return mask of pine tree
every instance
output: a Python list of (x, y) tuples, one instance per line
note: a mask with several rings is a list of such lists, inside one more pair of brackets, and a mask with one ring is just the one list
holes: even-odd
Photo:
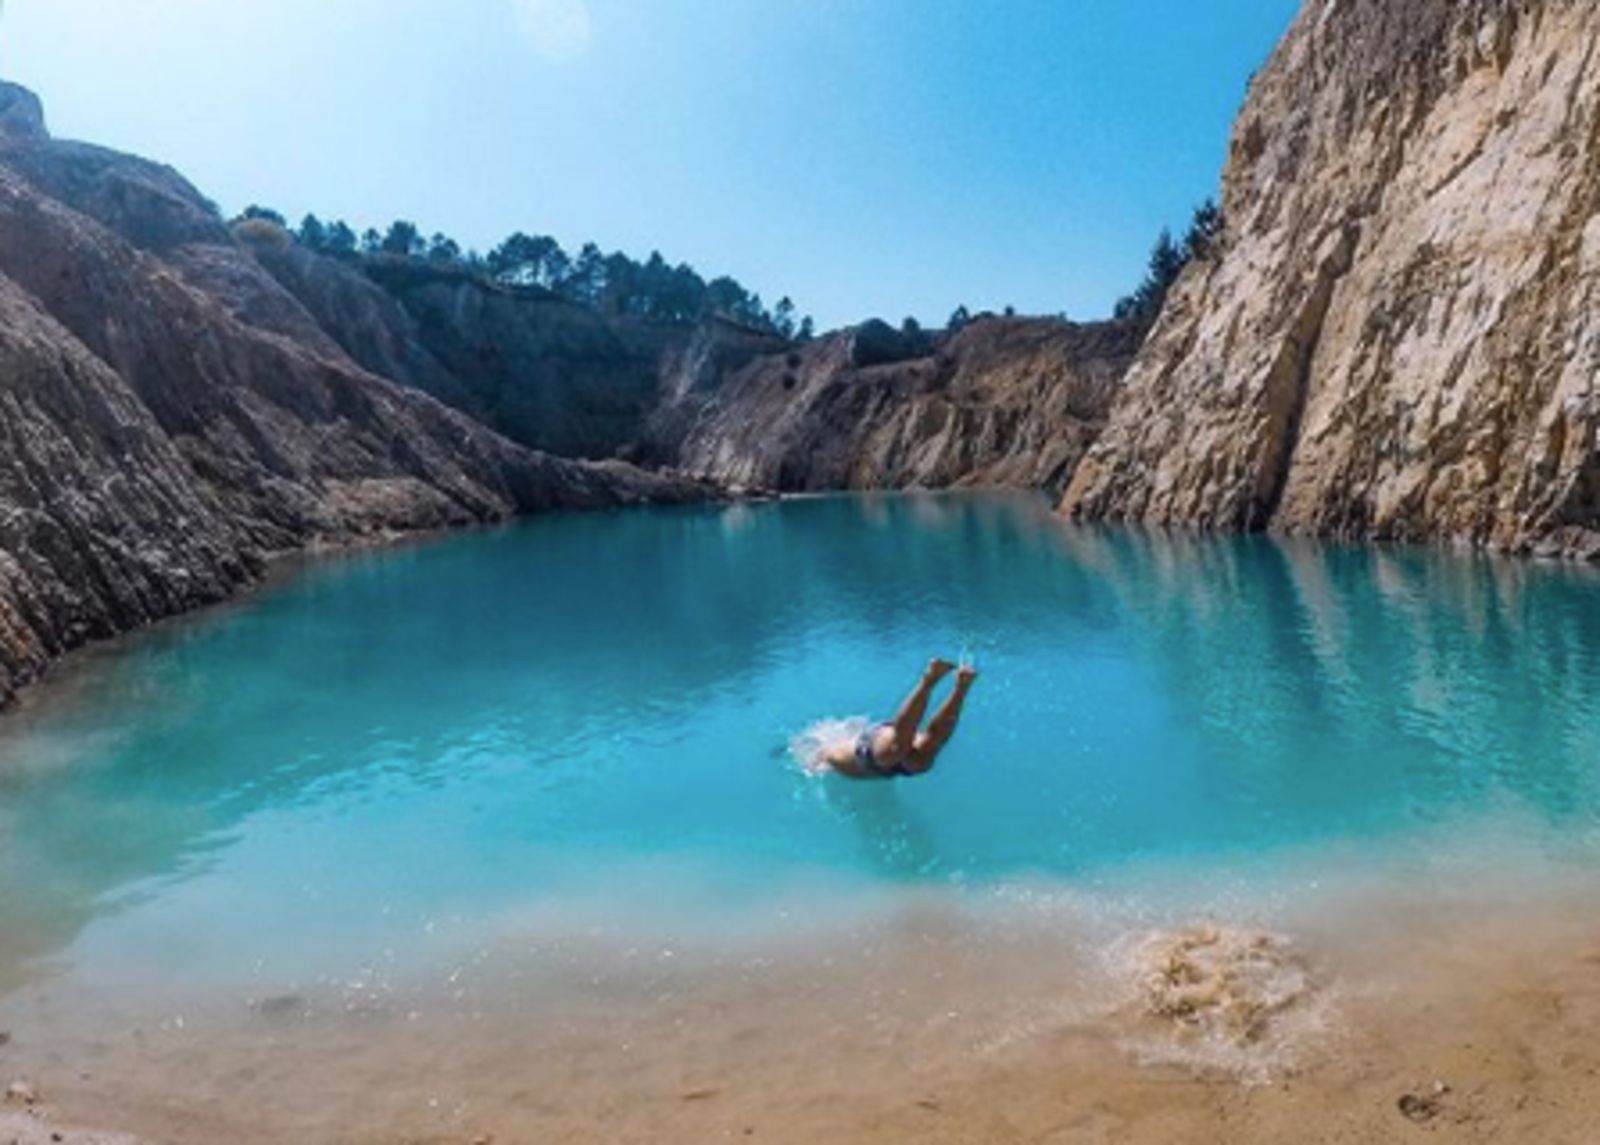
[(288, 229), (285, 217), (280, 213), (272, 209), (258, 205), (252, 204), (245, 209), (236, 221), (259, 220), (271, 223), (281, 228)]
[(302, 221), (297, 233), (297, 237), (301, 244), (313, 251), (321, 251), (326, 247), (328, 239), (327, 229), (318, 217), (313, 214), (307, 214)]
[(454, 264), (460, 261), (461, 255), (461, 249), (455, 241), (442, 233), (436, 233), (429, 242), (428, 246), (427, 255), (430, 261), (446, 264)]
[(1195, 209), (1183, 246), (1184, 261), (1204, 260), (1212, 256), (1224, 229), (1223, 215), (1213, 199), (1208, 198)]
[(777, 333), (787, 339), (792, 338), (795, 333), (795, 324), (794, 320), (795, 306), (793, 302), (789, 297), (785, 296), (777, 303), (773, 314), (772, 323)]
[(416, 225), (406, 220), (396, 220), (391, 225), (387, 233), (381, 241), (379, 249), (384, 253), (397, 256), (408, 257), (420, 254), (426, 249), (426, 245)]
[(337, 255), (346, 255), (354, 253), (357, 248), (358, 240), (353, 230), (341, 219), (327, 226), (322, 250), (327, 253)]

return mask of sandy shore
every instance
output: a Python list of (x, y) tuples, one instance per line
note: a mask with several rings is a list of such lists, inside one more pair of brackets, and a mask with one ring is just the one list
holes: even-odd
[(130, 1138), (65, 1131), (63, 1124), (103, 1126), (167, 1145), (420, 1142), (1130, 1142), (1594, 1142), (1600, 1111), (1600, 935), (1575, 901), (1478, 917), (1397, 919), (1355, 938), (1344, 925), (1286, 941), (1261, 932), (1200, 926), (1152, 933), (1109, 950), (1098, 940), (1064, 944), (1050, 928), (989, 929), (978, 943), (962, 921), (918, 909), (839, 941), (707, 959), (668, 951), (571, 948), (542, 959), (535, 978), (520, 963), (479, 962), (445, 992), (319, 991), (209, 1005), (163, 1018), (133, 1002), (94, 1005), (44, 992), (2, 1010), (13, 1040), (0, 1051), (0, 1071), (37, 1089), (38, 1105), (9, 1104), (0, 1120), (0, 1142), (128, 1145)]
[(136, 1139), (122, 1134), (107, 1133), (71, 1128), (55, 1124), (48, 1111), (42, 1109), (35, 1112), (0, 1112), (0, 1141), (12, 1145), (144, 1145)]

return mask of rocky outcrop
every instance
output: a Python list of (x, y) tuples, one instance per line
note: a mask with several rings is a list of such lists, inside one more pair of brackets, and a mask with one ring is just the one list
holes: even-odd
[(257, 259), (351, 357), (370, 370), (436, 396), (524, 445), (571, 457), (604, 458), (630, 453), (659, 397), (663, 355), (687, 336), (679, 330), (626, 319), (611, 319), (540, 289), (502, 286), (456, 268), (410, 260), (370, 256), (351, 261), (319, 256), (266, 229), (245, 237)]
[(1264, 529), (1350, 538), (1441, 539), (1522, 551), (1600, 556), (1600, 8), (1579, 0), (1311, 0), (1253, 86), (1234, 132), (1223, 188), (1227, 232), (1218, 253), (1185, 272), (1133, 369), (1106, 431), (1069, 484), (1062, 509), (1075, 516), (1223, 529)]
[(615, 456), (637, 440), (640, 427), (655, 404), (659, 386), (658, 363), (669, 342), (681, 336), (678, 331), (629, 320), (610, 320), (593, 310), (542, 291), (491, 286), (475, 276), (410, 263), (379, 263), (372, 269), (416, 323), (422, 343), (471, 395), (472, 408), (484, 421), (525, 444), (567, 456), (598, 458)]
[(981, 318), (954, 335), (898, 330), (876, 319), (805, 345), (716, 317), (689, 328), (601, 314), (538, 289), (503, 287), (461, 270), (408, 259), (319, 257), (268, 226), (245, 233), (259, 263), (303, 306), (310, 331), (299, 330), (300, 318), (236, 296), (233, 310), (244, 319), (307, 341), (325, 331), (354, 359), (373, 371), (427, 391), (524, 444), (574, 456), (626, 458), (646, 464), (679, 468), (721, 483), (787, 490), (1004, 485), (1058, 491), (1103, 423), (1115, 386), (1136, 348), (1137, 332), (1127, 324), (1074, 325), (1057, 320)]
[(370, 372), (431, 395), (481, 419), (482, 404), (425, 347), (418, 324), (395, 297), (353, 263), (308, 251), (279, 229), (265, 226), (243, 229), (239, 235), (257, 263), (298, 305), (292, 318), (256, 303), (267, 291), (252, 291), (232, 297), (231, 308), (241, 319), (303, 340), (325, 339)]
[(250, 576), (255, 565), (215, 502), (208, 499), (177, 448), (122, 379), (42, 310), (9, 279), (0, 278), (0, 577), (0, 700), (39, 672), (50, 659), (75, 645), (224, 597)]
[(1059, 491), (1103, 426), (1120, 378), (1137, 347), (1137, 330), (1122, 324), (1078, 325), (1059, 320), (982, 317), (952, 335), (916, 346), (893, 330), (893, 344), (879, 330), (847, 331), (781, 354), (761, 356), (735, 372), (697, 403), (678, 458), (684, 470), (721, 481), (791, 491), (816, 490), (1001, 486)]
[(104, 151), (50, 140), (37, 101), (21, 89), (0, 86), (0, 504), (0, 701), (68, 648), (225, 596), (252, 577), (272, 552), (490, 520), (556, 506), (597, 506), (704, 495), (695, 485), (617, 465), (596, 466), (546, 456), (512, 443), (430, 397), (380, 378), (355, 363), (219, 224), (203, 199), (171, 171)]

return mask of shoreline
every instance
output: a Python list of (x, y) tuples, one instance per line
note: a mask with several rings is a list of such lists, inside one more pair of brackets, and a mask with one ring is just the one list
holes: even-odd
[(1429, 885), (1292, 902), (1275, 919), (1215, 911), (1130, 913), (1107, 926), (1065, 892), (1025, 888), (974, 911), (930, 895), (901, 896), (829, 933), (805, 926), (765, 941), (707, 943), (703, 948), (595, 927), (463, 936), (458, 950), (435, 951), (428, 970), (388, 966), (363, 976), (205, 992), (173, 981), (171, 997), (103, 982), (80, 991), (28, 987), (1, 1000), (0, 1084), (22, 1079), (36, 1089), (50, 1130), (78, 1123), (136, 1135), (68, 1137), (87, 1145), (307, 1142), (759, 1141), (940, 1142), (1392, 1141), (1428, 1129), (1465, 1141), (1589, 1142), (1600, 1111), (1600, 931), (1582, 911), (1595, 891), (1593, 877), (1518, 900), (1514, 885), (1442, 901)]
[[(703, 500), (577, 508), (560, 508), (435, 528), (370, 534), (334, 541), (315, 541), (303, 547), (260, 554), (257, 571), (225, 596), (106, 637), (91, 639), (52, 656), (35, 675), (0, 700), (0, 727), (31, 706), (40, 692), (73, 670), (76, 663), (116, 654), (127, 640), (239, 605), (282, 585), (307, 568), (338, 559), (424, 546), (458, 537), (470, 537), (553, 516), (625, 512), (633, 509), (750, 506), (796, 501), (874, 497), (1011, 497), (1039, 501), (1043, 516), (1068, 531), (1095, 533), (1108, 531), (1197, 541), (1257, 537), (1282, 546), (1311, 545), (1362, 552), (1443, 557), (1466, 561), (1490, 561), (1508, 568), (1590, 573), (1600, 578), (1600, 552), (1588, 560), (1560, 552), (1522, 551), (1461, 537), (1414, 541), (1308, 535), (1287, 531), (1221, 532), (1190, 526), (1104, 519), (1080, 520), (1060, 514), (1042, 490), (980, 486), (954, 486), (934, 489), (851, 489), (793, 492), (723, 489), (710, 491)], [(703, 484), (706, 478), (684, 477)]]
[(231, 608), (245, 606), (262, 595), (286, 584), (308, 569), (339, 560), (423, 547), (457, 538), (468, 538), (552, 517), (570, 514), (615, 513), (638, 509), (689, 508), (764, 503), (768, 498), (757, 495), (734, 497), (725, 490), (710, 490), (703, 500), (556, 508), (509, 515), (503, 518), (414, 530), (388, 530), (336, 540), (314, 540), (301, 547), (257, 554), (254, 572), (226, 595), (107, 636), (90, 639), (51, 656), (34, 676), (20, 684), (9, 696), (0, 696), (0, 728), (40, 702), (38, 696), (99, 658), (118, 655), (128, 641), (189, 622), (197, 622)]
[[(708, 1047), (674, 1056), (663, 1043), (645, 1042), (641, 1052), (596, 1052), (592, 1037), (523, 1046), (504, 1030), (458, 1029), (447, 1046), (429, 1045), (438, 1030), (416, 1030), (410, 1053), (339, 1038), (272, 1037), (277, 1050), (242, 1057), (231, 1094), (209, 1088), (193, 1106), (174, 1100), (183, 1083), (148, 1092), (99, 1086), (93, 1077), (44, 1087), (39, 1107), (0, 1114), (0, 1128), (25, 1145), (190, 1145), (225, 1140), (241, 1145), (289, 1140), (312, 1142), (677, 1142), (735, 1139), (787, 1142), (1125, 1142), (1142, 1145), (1179, 1140), (1366, 1142), (1405, 1140), (1410, 1133), (1445, 1132), (1449, 1141), (1587, 1143), (1600, 1112), (1600, 1056), (1589, 1033), (1600, 1010), (1600, 933), (1589, 946), (1500, 967), (1469, 990), (1347, 1000), (1343, 1026), (1304, 1064), (1269, 1081), (1248, 1083), (1225, 1073), (1140, 1061), (1117, 1038), (1091, 1026), (1049, 1021), (1014, 1045), (976, 1047), (926, 1034), (908, 1044), (838, 1030), (823, 1051), (804, 1028), (797, 1052), (784, 1053), (731, 1027)], [(162, 1052), (157, 1067), (191, 1065), (238, 1048), (229, 1034), (175, 1056)], [(292, 1053), (350, 1081), (317, 1079), (314, 1067), (283, 1068)]]

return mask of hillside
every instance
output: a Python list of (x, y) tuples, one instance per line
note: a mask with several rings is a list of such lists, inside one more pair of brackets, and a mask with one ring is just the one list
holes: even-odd
[(619, 457), (676, 468), (719, 482), (789, 491), (984, 485), (1059, 490), (1105, 421), (1114, 388), (1137, 346), (1138, 331), (1130, 323), (1073, 324), (1054, 319), (981, 318), (955, 333), (907, 336), (879, 321), (800, 343), (714, 315), (697, 323), (671, 325), (606, 314), (538, 289), (507, 286), (459, 268), (387, 256), (330, 257), (305, 249), (285, 232), (258, 227), (242, 232), (253, 255), (315, 320), (316, 330), (303, 331), (239, 304), (239, 315), (298, 337), (330, 336), (353, 358), (375, 372), (431, 393), (525, 445), (579, 458)]
[(213, 205), (175, 171), (139, 158), (51, 137), (33, 93), (0, 84), (0, 399), (7, 411), (0, 465), (0, 703), (64, 651), (227, 596), (256, 577), (273, 554), (495, 520), (539, 510), (706, 497), (729, 485), (803, 490), (989, 484), (1058, 490), (1098, 430), (1133, 346), (1128, 328), (984, 318), (956, 334), (908, 337), (877, 322), (802, 344), (719, 317), (678, 325), (608, 314), (536, 288), (502, 284), (465, 268), (386, 256), (335, 257), (304, 248), (279, 227), (225, 225)]
[(67, 649), (224, 597), (252, 579), (275, 552), (493, 520), (548, 508), (703, 496), (704, 488), (614, 464), (597, 466), (554, 458), (515, 444), (422, 393), (381, 378), (352, 361), (232, 237), (203, 198), (171, 169), (90, 146), (51, 140), (37, 99), (21, 88), (0, 85), (0, 404), (6, 413), (0, 443), (0, 701)]

